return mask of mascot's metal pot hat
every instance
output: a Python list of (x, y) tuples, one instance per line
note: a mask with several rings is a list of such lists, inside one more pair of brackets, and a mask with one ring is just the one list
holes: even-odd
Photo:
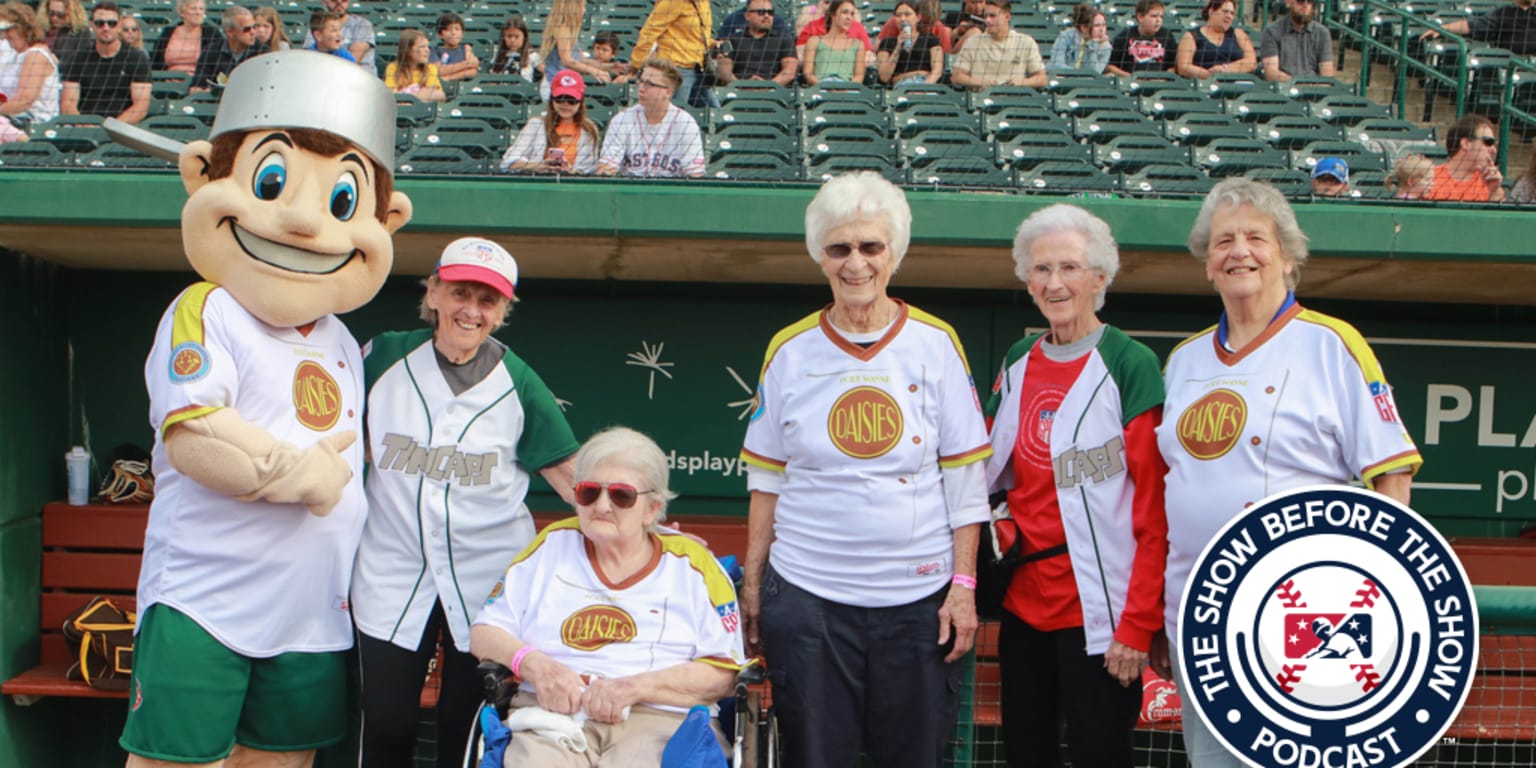
[[(255, 129), (304, 128), (324, 131), (349, 140), (392, 174), (394, 166), (395, 118), (395, 94), (367, 69), (333, 55), (301, 50), (261, 54), (239, 65), (229, 77), (214, 120), (210, 139), (225, 133)], [(103, 123), (117, 142), (174, 162), (185, 145), (110, 117)]]

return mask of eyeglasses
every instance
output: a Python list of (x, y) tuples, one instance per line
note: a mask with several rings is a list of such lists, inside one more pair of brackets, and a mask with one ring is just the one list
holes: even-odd
[(242, 33), (247, 33), (251, 32), (255, 30), (255, 25), (248, 25), (237, 28), (237, 32), (238, 31)]
[(1056, 274), (1063, 283), (1075, 281), (1086, 275), (1090, 268), (1082, 264), (1074, 262), (1066, 262), (1058, 265), (1044, 264), (1035, 264), (1031, 266), (1028, 275), (1030, 280), (1041, 282), (1049, 282), (1051, 275)]
[(1475, 136), (1473, 138), (1488, 147), (1493, 147), (1497, 145), (1497, 138), (1492, 136)]
[(775, 15), (775, 10), (772, 8), (768, 8), (764, 9), (748, 9), (747, 13), (754, 13), (771, 17)]
[(49, 10), (45, 14), (50, 18), (63, 19), (68, 17), (67, 11), (57, 11)]
[(851, 255), (855, 248), (866, 257), (874, 257), (885, 253), (887, 246), (886, 242), (876, 241), (866, 241), (855, 244), (851, 243), (840, 243), (828, 244), (823, 247), (824, 255), (836, 259), (846, 258)]
[(571, 105), (575, 105), (580, 103), (580, 99), (572, 96), (558, 96), (552, 98), (552, 102), (556, 104)]
[(639, 87), (646, 88), (662, 89), (669, 88), (669, 85), (657, 83), (643, 78), (641, 78), (638, 82)]
[(115, 19), (95, 19), (91, 21), (94, 27), (101, 28), (112, 28), (118, 26), (119, 21)]
[[(640, 495), (654, 493), (655, 490), (638, 491), (634, 486), (623, 483), (612, 483), (606, 486), (608, 497), (615, 506), (621, 509), (627, 509), (634, 506)], [(576, 484), (574, 490), (574, 497), (578, 504), (588, 506), (595, 503), (605, 490), (604, 486), (598, 483), (590, 481), (583, 481)]]

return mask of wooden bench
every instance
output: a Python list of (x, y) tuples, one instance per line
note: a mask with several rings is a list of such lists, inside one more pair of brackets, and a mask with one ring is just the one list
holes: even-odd
[[(44, 697), (127, 699), (127, 692), (100, 691), (81, 681), (68, 680), (65, 675), (73, 660), (62, 635), (62, 625), (68, 616), (97, 595), (109, 597), (126, 610), (135, 610), (135, 594), (148, 518), (148, 505), (96, 505), (72, 506), (62, 503), (49, 503), (43, 509), (40, 620), (40, 665), (4, 682), (0, 694), (12, 697), (18, 704), (28, 705)], [(734, 554), (740, 559), (746, 554), (746, 518), (702, 517), (683, 518), (685, 530), (707, 540), (717, 555)], [(421, 707), (435, 708), (439, 687), (436, 664), (421, 693)], [(570, 513), (535, 513), (536, 523), (541, 527)]]

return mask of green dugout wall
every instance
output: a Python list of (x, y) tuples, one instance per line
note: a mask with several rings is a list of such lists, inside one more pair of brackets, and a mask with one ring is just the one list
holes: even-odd
[[(506, 243), (523, 267), (520, 302), (500, 336), (531, 363), (563, 401), (578, 435), (620, 422), (652, 433), (675, 458), (676, 513), (745, 514), (745, 492), (736, 456), (764, 347), (774, 331), (828, 302), (830, 293), (804, 251), (802, 221), (813, 188), (412, 179), (401, 185), (415, 202), (416, 218), (397, 239), (396, 276), (374, 302), (346, 319), (358, 337), (415, 326), (419, 284), (444, 242), (464, 234), (485, 234)], [(159, 313), (195, 276), (185, 271), (176, 224), (185, 195), (176, 177), (105, 172), (48, 173), (0, 173), (0, 318), (4, 319), (0, 466), (0, 676), (8, 677), (35, 662), (41, 504), (64, 493), (61, 453), (84, 438), (102, 461), (119, 442), (150, 443), (142, 367)], [(1414, 492), (1414, 504), (1451, 535), (1512, 535), (1536, 520), (1536, 313), (1529, 305), (1536, 283), (1535, 230), (1529, 212), (1342, 204), (1296, 206), (1314, 251), (1299, 292), (1303, 304), (1350, 320), (1371, 340), (1393, 383), (1402, 417), (1427, 458)], [(891, 290), (957, 327), (984, 397), (1003, 349), (1041, 320), (1013, 279), (1007, 247), (1019, 220), (1055, 198), (912, 190), (914, 244)], [(1214, 322), (1221, 307), (1183, 244), (1199, 204), (1193, 201), (1081, 200), (1113, 225), (1124, 260), (1102, 316), (1164, 353), (1179, 339)], [(0, 765), (121, 765), (114, 743), (122, 704), (47, 700), (32, 707), (0, 704)], [(547, 492), (534, 506), (555, 507)]]

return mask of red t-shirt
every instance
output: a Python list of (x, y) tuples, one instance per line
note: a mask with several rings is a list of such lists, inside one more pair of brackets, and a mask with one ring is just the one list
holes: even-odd
[[(806, 44), (811, 37), (818, 36), (824, 36), (827, 32), (825, 15), (811, 21), (805, 26), (797, 37), (796, 44), (797, 46)], [(855, 23), (850, 30), (850, 35), (862, 42), (866, 50), (874, 51), (874, 47), (864, 26), (859, 23)]]

